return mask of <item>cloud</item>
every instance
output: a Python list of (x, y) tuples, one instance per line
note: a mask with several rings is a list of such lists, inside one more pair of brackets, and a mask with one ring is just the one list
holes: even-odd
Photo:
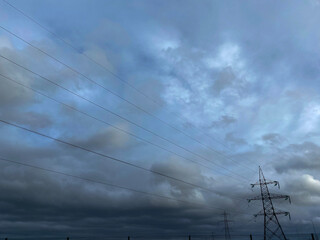
[(221, 91), (232, 86), (234, 82), (235, 76), (231, 69), (229, 68), (226, 69), (226, 70), (222, 72), (217, 80), (215, 80), (212, 87), (214, 92), (217, 94), (220, 94)]
[(276, 146), (282, 144), (284, 140), (282, 136), (276, 133), (268, 133), (270, 134), (266, 134), (262, 136), (262, 140), (267, 144), (274, 146)]
[[(8, 108), (26, 104), (26, 103), (31, 102), (32, 102), (33, 96), (34, 94), (31, 92), (18, 86), (4, 78), (4, 77), (0, 76), (1, 80), (0, 84), (0, 103), (2, 106), (2, 108)], [(2, 75), (15, 79), (16, 81), (20, 81), (28, 86), (29, 86), (32, 80), (33, 79), (28, 76), (24, 76), (21, 72), (15, 71), (13, 67), (9, 65), (4, 64), (4, 62), (2, 58), (1, 61), (0, 70)]]
[[(227, 68), (233, 66), (239, 68), (241, 68), (243, 63), (241, 62), (240, 53), (240, 49), (238, 45), (233, 43), (226, 43), (219, 47), (219, 49), (216, 58), (210, 59), (208, 61), (208, 65), (211, 67), (220, 69)], [(227, 76), (230, 78), (231, 77), (232, 79), (232, 75), (230, 76), (231, 75)]]
[[(173, 176), (179, 179), (185, 179), (185, 181), (194, 183), (203, 186), (208, 186), (208, 183), (213, 179), (208, 179), (201, 174), (201, 169), (196, 166), (180, 160), (173, 158), (164, 162), (156, 163), (152, 165), (151, 170), (159, 172), (166, 173), (170, 176)], [(203, 200), (202, 192), (189, 186), (173, 180), (169, 179), (162, 179), (157, 180), (158, 184), (165, 184), (166, 181), (169, 185), (165, 188), (169, 188), (166, 192), (170, 191), (173, 196), (183, 199), (197, 200), (202, 202)]]
[(235, 134), (231, 132), (227, 134), (226, 133), (225, 140), (230, 142), (234, 144), (240, 145), (244, 145), (248, 143), (244, 140), (245, 139), (235, 137), (234, 135)]
[[(77, 136), (74, 140), (70, 140), (78, 145), (87, 147), (88, 149), (97, 150), (116, 151), (125, 148), (129, 141), (129, 136), (121, 132), (120, 132), (113, 128), (103, 128), (98, 130), (98, 131), (93, 133), (89, 136), (85, 136), (85, 138), (79, 141)], [(123, 126), (120, 128), (125, 129)]]
[(212, 122), (212, 127), (226, 127), (236, 122), (237, 120), (237, 119), (231, 116), (225, 115), (223, 115), (219, 120), (215, 121)]
[(320, 185), (320, 181), (313, 176), (308, 174), (304, 174), (300, 176), (297, 176), (294, 180), (287, 183), (287, 190), (291, 192), (291, 198), (294, 203), (301, 208), (301, 207), (306, 206), (316, 206), (320, 198), (320, 193), (319, 189)]
[(48, 128), (52, 125), (52, 121), (48, 116), (48, 115), (40, 113), (28, 111), (29, 112), (21, 112), (15, 111), (17, 112), (7, 112), (5, 115), (6, 119), (10, 121), (15, 122), (19, 124), (26, 125), (31, 128), (34, 129)]
[(5, 48), (12, 49), (13, 47), (13, 46), (8, 38), (4, 36), (1, 36), (0, 39), (0, 48)]
[[(220, 232), (222, 227), (213, 224), (223, 218), (219, 215), (224, 208), (234, 216), (236, 212), (254, 213), (262, 207), (248, 207), (245, 200), (250, 193), (249, 184), (257, 180), (258, 172), (249, 170), (262, 166), (267, 178), (279, 180), (283, 191), (293, 196), (293, 215), (298, 221), (284, 227), (290, 232), (300, 224), (308, 230), (306, 223), (319, 215), (316, 204), (319, 200), (319, 165), (318, 110), (319, 68), (319, 8), (308, 2), (282, 2), (274, 1), (270, 3), (194, 1), (171, 1), (167, 4), (157, 0), (133, 2), (118, 1), (87, 3), (75, 1), (61, 2), (58, 9), (54, 2), (32, 0), (15, 4), (74, 46), (80, 51), (76, 52), (7, 7), (1, 8), (0, 21), (10, 29), (114, 92), (170, 124), (173, 128), (155, 119), (84, 79), (2, 31), (0, 35), (1, 54), (98, 103), (102, 106), (182, 146), (181, 148), (82, 100), (4, 61), (0, 60), (0, 72), (100, 119), (120, 127), (171, 151), (212, 167), (207, 169), (177, 158), (173, 154), (137, 140), (106, 125), (69, 110), (56, 103), (1, 79), (0, 84), (0, 117), (36, 130), (118, 158), (216, 190), (214, 194), (202, 191), (168, 179), (112, 162), (82, 151), (1, 124), (0, 155), (17, 160), (82, 176), (194, 202), (189, 204), (140, 195), (131, 192), (50, 174), (1, 162), (0, 188), (3, 192), (0, 203), (1, 216), (0, 221), (7, 233), (59, 236), (68, 234), (89, 235), (108, 234), (112, 236), (159, 232), (173, 234)], [(85, 58), (80, 53), (86, 53), (150, 98), (148, 99)], [(245, 232), (253, 229), (248, 216), (239, 214), (234, 225), (235, 232)], [(223, 168), (202, 159), (199, 155), (223, 166)], [(218, 209), (202, 209), (197, 203)], [(229, 157), (224, 157), (204, 146), (214, 149)], [(241, 166), (233, 161), (241, 162)]]
[(320, 151), (319, 146), (313, 143), (309, 142), (305, 142), (301, 144), (292, 144), (286, 147), (279, 152), (282, 154), (279, 154), (277, 163), (275, 164), (275, 168), (279, 173), (286, 172), (293, 170), (314, 170), (319, 169), (320, 165), (319, 160), (318, 162)]

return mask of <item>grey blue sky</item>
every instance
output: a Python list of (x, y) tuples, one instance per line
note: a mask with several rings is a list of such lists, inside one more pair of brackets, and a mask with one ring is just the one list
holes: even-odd
[[(189, 202), (185, 203), (149, 196), (7, 162), (0, 160), (0, 212), (0, 234), (67, 236), (65, 235), (103, 235), (154, 234), (221, 233), (223, 226), (219, 223), (224, 208), (234, 221), (231, 225), (233, 234), (263, 231), (261, 219), (252, 220), (252, 214), (261, 210), (260, 202), (247, 204), (246, 199), (259, 193), (258, 188), (251, 192), (250, 185), (258, 180), (258, 165), (262, 167), (267, 178), (280, 181), (281, 189), (270, 188), (275, 192), (291, 195), (292, 204), (282, 201), (274, 202), (277, 208), (291, 212), (292, 221), (285, 217), (279, 218), (285, 230), (291, 233), (312, 231), (312, 220), (320, 228), (320, 159), (320, 95), (320, 2), (316, 0), (271, 1), (141, 0), (126, 1), (70, 0), (66, 1), (38, 0), (6, 0), (51, 32), (46, 31), (4, 1), (0, 2), (0, 89), (0, 119), (121, 160), (150, 170), (146, 171), (66, 145), (0, 122), (0, 157), (93, 180), (101, 181)], [(213, 191), (209, 192), (149, 171), (160, 173)], [(21, 68), (17, 64), (35, 72), (38, 76)]]

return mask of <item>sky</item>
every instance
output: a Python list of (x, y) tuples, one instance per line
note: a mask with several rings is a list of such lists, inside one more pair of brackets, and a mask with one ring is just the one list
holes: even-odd
[(159, 0), (106, 1), (72, 0), (66, 1), (8, 0), (0, 2), (0, 187), (0, 235), (17, 237), (34, 236), (39, 238), (62, 236), (112, 237), (158, 235), (223, 234), (223, 211), (232, 221), (229, 225), (232, 234), (263, 233), (262, 217), (252, 217), (262, 209), (261, 201), (253, 201), (248, 203), (247, 199), (260, 194), (258, 187), (251, 188), (250, 184), (259, 181), (259, 165), (267, 179), (280, 181), (281, 189), (270, 185), (270, 192), (290, 195), (292, 203), (284, 200), (274, 200), (275, 208), (291, 212), (291, 220), (285, 216), (278, 216), (284, 231), (292, 234), (313, 232), (312, 222), (320, 230), (320, 212), (318, 205), (320, 198), (320, 95), (320, 2), (316, 0), (269, 1)]

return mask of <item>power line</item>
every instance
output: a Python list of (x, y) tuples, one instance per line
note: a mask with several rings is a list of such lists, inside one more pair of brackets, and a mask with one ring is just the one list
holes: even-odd
[(196, 203), (171, 197), (148, 192), (127, 187), (111, 183), (105, 181), (97, 180), (89, 178), (79, 176), (63, 172), (34, 165), (20, 162), (1, 157), (0, 156), (0, 161), (7, 162), (35, 169), (44, 171), (61, 175), (86, 181), (100, 184), (105, 185), (110, 187), (122, 189), (141, 194), (148, 195), (153, 197), (160, 198), (173, 201), (197, 205), (210, 209), (215, 209), (223, 210), (223, 209), (215, 207), (210, 207), (204, 204)]
[[(235, 161), (229, 157), (210, 147), (202, 143), (198, 140), (188, 134), (184, 133), (184, 132), (161, 119), (155, 115), (140, 107), (134, 103), (128, 100), (97, 82), (96, 81), (80, 72), (53, 56), (41, 49), (32, 44), (16, 34), (12, 32), (6, 28), (0, 25), (0, 28), (19, 39), (33, 48), (47, 56), (57, 62), (70, 70), (80, 76), (84, 78), (101, 88), (125, 102), (139, 110), (156, 119), (168, 126), (183, 134), (196, 142), (205, 147), (225, 158), (230, 160), (241, 166), (242, 166), (239, 162)], [(244, 167), (251, 170), (251, 171), (256, 172), (247, 166)], [(196, 154), (200, 157), (202, 155)]]
[(216, 170), (201, 163), (185, 157), (175, 152), (170, 150), (150, 141), (130, 132), (118, 127), (103, 120), (93, 116), (72, 106), (60, 101), (41, 92), (31, 87), (25, 85), (19, 82), (0, 73), (0, 76), (7, 80), (12, 82), (25, 88), (36, 93), (53, 101), (60, 104), (65, 107), (71, 109), (84, 115), (90, 118), (107, 125), (110, 126), (115, 129), (133, 137), (134, 137), (139, 140), (157, 147), (163, 150), (173, 154), (181, 158), (194, 163), (203, 167), (207, 168), (211, 170), (216, 171)]
[(158, 175), (165, 178), (171, 179), (175, 181), (183, 183), (187, 185), (201, 189), (212, 193), (217, 194), (214, 190), (203, 187), (193, 183), (188, 182), (172, 176), (150, 169), (122, 160), (121, 159), (110, 156), (103, 153), (92, 150), (85, 147), (80, 146), (76, 144), (65, 141), (48, 135), (16, 124), (7, 121), (0, 118), (0, 122), (25, 131), (47, 138), (74, 148), (80, 149), (84, 151), (88, 152), (113, 161), (132, 167), (148, 172), (152, 174)]
[[(34, 23), (49, 33), (57, 39), (61, 41), (78, 53), (82, 55), (90, 61), (97, 65), (128, 86), (146, 98), (150, 100), (155, 104), (160, 106), (164, 105), (160, 103), (139, 89), (137, 88), (129, 82), (124, 79), (117, 74), (112, 71), (107, 67), (102, 64), (82, 51), (79, 51), (78, 48), (73, 45), (69, 42), (65, 40), (57, 34), (50, 30), (46, 27), (20, 9), (17, 8), (17, 7), (5, 0), (2, 1), (4, 2), (15, 10)], [(231, 149), (220, 140), (217, 140), (217, 139), (210, 136), (199, 128), (194, 125), (195, 124), (190, 123), (192, 127), (196, 129), (209, 138), (220, 144), (230, 151)], [(167, 111), (171, 114), (173, 114), (176, 116), (181, 120), (186, 121), (181, 115), (173, 112), (172, 112)]]
[[(208, 206), (209, 205), (198, 203), (192, 202), (167, 196), (136, 189), (104, 181), (79, 176), (59, 171), (42, 167), (35, 165), (30, 164), (12, 160), (4, 157), (0, 156), (0, 161), (13, 163), (14, 164), (35, 169), (53, 173), (61, 175), (68, 177), (74, 178), (85, 181), (105, 185), (107, 186), (121, 189), (126, 190), (140, 194), (149, 195), (153, 197), (165, 199), (188, 204), (193, 205), (197, 205), (208, 209), (217, 210), (226, 210), (221, 208)], [(238, 215), (247, 215), (252, 216), (251, 214), (245, 213), (238, 211), (229, 211)]]
[[(141, 141), (148, 143), (168, 152), (174, 154), (179, 157), (192, 162), (199, 165), (212, 170), (216, 170), (197, 162), (191, 159), (186, 158), (174, 152), (152, 142), (142, 138), (132, 133), (131, 133), (105, 121), (91, 115), (76, 108), (47, 95), (31, 87), (29, 87), (23, 84), (8, 77), (3, 75), (0, 72), (0, 76), (7, 80), (12, 82), (25, 88), (36, 93), (53, 101), (62, 105), (63, 106), (72, 110), (80, 113), (90, 118), (95, 120), (112, 127), (113, 128), (117, 130), (125, 133), (136, 138)], [(203, 189), (201, 190), (209, 191), (212, 193), (223, 196), (223, 193), (220, 192), (216, 190), (210, 189)], [(244, 199), (229, 196), (230, 198), (239, 200), (243, 200)], [(195, 187), (200, 188), (196, 184)]]
[[(39, 90), (34, 89), (16, 81), (8, 77), (3, 75), (0, 72), (0, 76), (12, 82), (32, 91), (53, 101), (62, 105), (67, 108), (71, 109), (84, 115), (95, 120), (110, 126), (116, 129), (134, 137), (142, 141), (146, 142), (164, 150), (176, 155), (184, 159), (200, 165), (206, 168), (213, 170), (216, 170), (197, 162), (191, 159), (186, 158), (176, 153), (151, 142), (140, 137), (127, 131), (117, 127), (100, 119), (93, 116), (76, 108), (64, 103), (38, 91)], [(212, 189), (203, 189), (219, 195), (223, 195), (222, 193)], [(198, 188), (198, 185), (194, 185), (197, 186)]]
[[(248, 180), (248, 179), (232, 171), (221, 165), (211, 161), (208, 159), (178, 144), (169, 139), (164, 137), (132, 121), (127, 118), (120, 115), (108, 109), (97, 103), (92, 101), (85, 97), (65, 87), (33, 71), (26, 67), (19, 64), (4, 56), (0, 54), (0, 57), (21, 68), (31, 73), (52, 84), (56, 86), (85, 101), (113, 115), (114, 115), (127, 122), (142, 129), (147, 132), (165, 141), (170, 143), (175, 146), (202, 159), (223, 169), (224, 169), (229, 172), (244, 179)], [(226, 174), (223, 174), (232, 177), (234, 177)]]

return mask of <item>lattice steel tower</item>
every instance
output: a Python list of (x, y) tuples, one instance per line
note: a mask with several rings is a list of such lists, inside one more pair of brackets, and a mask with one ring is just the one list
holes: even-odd
[(225, 233), (225, 240), (231, 240), (231, 238), (229, 228), (229, 224), (227, 223), (231, 222), (231, 221), (227, 219), (227, 214), (224, 210), (223, 217), (224, 215), (224, 219), (223, 223), (224, 221)]
[(253, 198), (248, 199), (249, 202), (253, 200), (261, 200), (262, 202), (263, 210), (253, 216), (256, 216), (260, 215), (264, 216), (264, 240), (279, 239), (283, 240), (287, 240), (287, 239), (279, 222), (277, 215), (282, 214), (291, 216), (289, 212), (281, 211), (276, 211), (272, 203), (272, 199), (283, 199), (287, 200), (291, 203), (290, 197), (287, 195), (273, 194), (269, 193), (268, 184), (272, 184), (280, 188), (279, 181), (266, 181), (263, 173), (261, 167), (259, 167), (259, 182), (255, 183), (256, 184), (251, 184), (252, 188), (257, 185), (260, 186), (261, 195)]

